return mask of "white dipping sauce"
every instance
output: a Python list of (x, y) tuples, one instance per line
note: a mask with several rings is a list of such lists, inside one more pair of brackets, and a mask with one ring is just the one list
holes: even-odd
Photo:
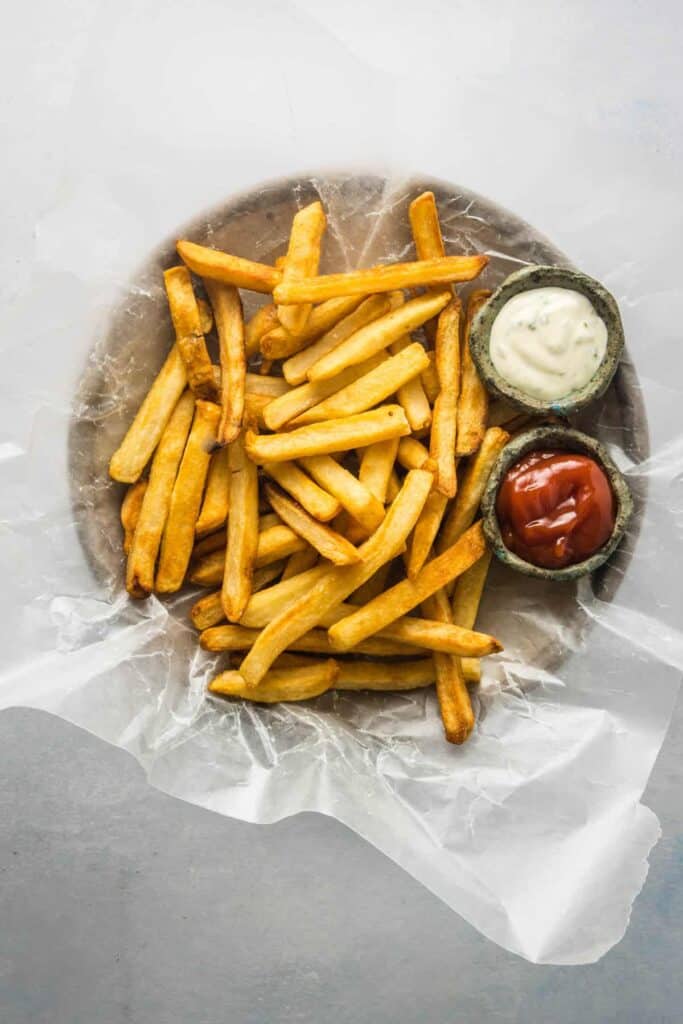
[(543, 287), (519, 292), (504, 305), (494, 320), (490, 334), (489, 351), (494, 368), (505, 380), (530, 396), (549, 402), (560, 399), (581, 388), (591, 379), (604, 357), (607, 343), (607, 328), (588, 298), (578, 291), (557, 287)]

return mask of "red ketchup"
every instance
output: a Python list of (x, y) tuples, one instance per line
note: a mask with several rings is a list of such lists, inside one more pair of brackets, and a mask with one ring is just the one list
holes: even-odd
[(507, 548), (524, 560), (540, 567), (555, 569), (581, 562), (599, 550), (611, 536), (615, 521), (615, 500), (608, 477), (598, 463), (588, 456), (569, 451), (534, 451), (523, 457), (508, 470), (498, 491), (496, 509), (502, 538)]

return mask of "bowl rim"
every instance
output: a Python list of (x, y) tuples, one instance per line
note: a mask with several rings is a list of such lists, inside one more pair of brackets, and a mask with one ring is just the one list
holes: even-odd
[[(484, 533), (496, 557), (511, 568), (526, 575), (559, 582), (574, 580), (590, 574), (609, 559), (621, 541), (633, 512), (633, 500), (625, 479), (603, 445), (594, 438), (573, 428), (554, 425), (532, 428), (517, 436), (504, 447), (493, 466), (481, 502)], [(609, 540), (594, 554), (580, 562), (562, 568), (554, 569), (538, 566), (523, 559), (508, 548), (502, 538), (496, 510), (496, 499), (503, 476), (512, 465), (530, 451), (550, 447), (586, 454), (594, 458), (607, 474), (617, 505), (614, 526)]]
[[(613, 378), (624, 348), (624, 330), (618, 306), (614, 296), (598, 281), (581, 271), (565, 267), (539, 264), (525, 267), (509, 275), (494, 292), (475, 317), (471, 327), (469, 341), (472, 358), (489, 390), (527, 412), (572, 415), (604, 394)], [(607, 341), (605, 353), (602, 360), (587, 383), (582, 387), (561, 398), (550, 401), (536, 398), (506, 380), (495, 367), (490, 356), (490, 335), (494, 321), (505, 304), (516, 295), (526, 291), (552, 286), (570, 288), (586, 296), (591, 302), (607, 327)]]

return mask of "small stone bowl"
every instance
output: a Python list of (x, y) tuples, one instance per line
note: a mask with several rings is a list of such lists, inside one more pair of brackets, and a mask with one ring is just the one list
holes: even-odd
[[(531, 429), (518, 436), (503, 449), (494, 465), (481, 501), (484, 533), (496, 557), (510, 567), (526, 575), (553, 581), (570, 581), (591, 573), (608, 559), (621, 541), (633, 510), (632, 497), (624, 478), (603, 447), (598, 441), (576, 430), (559, 426), (547, 426)], [(503, 542), (496, 511), (496, 501), (499, 487), (508, 469), (530, 451), (550, 449), (570, 451), (586, 455), (594, 459), (607, 474), (616, 502), (615, 522), (611, 537), (597, 552), (584, 561), (558, 569), (541, 567), (526, 561), (508, 549)]]
[[(511, 274), (499, 287), (475, 317), (470, 334), (470, 350), (480, 375), (490, 391), (528, 412), (536, 414), (546, 412), (567, 416), (575, 413), (605, 392), (615, 373), (624, 344), (624, 333), (618, 306), (613, 296), (597, 281), (578, 271), (558, 267), (533, 265)], [(578, 291), (587, 297), (607, 327), (607, 341), (605, 355), (591, 378), (582, 388), (551, 402), (536, 398), (508, 382), (495, 368), (490, 356), (489, 345), (492, 326), (502, 307), (514, 296), (523, 291), (536, 289), (543, 287), (559, 287)]]

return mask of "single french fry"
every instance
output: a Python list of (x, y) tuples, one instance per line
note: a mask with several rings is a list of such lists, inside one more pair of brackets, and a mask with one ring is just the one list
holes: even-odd
[(460, 658), (460, 666), (465, 683), (479, 684), (481, 680), (481, 663), (479, 658)]
[(240, 288), (265, 293), (271, 293), (282, 277), (282, 273), (273, 267), (238, 257), (185, 240), (177, 241), (177, 252), (189, 269), (202, 278), (214, 280)]
[(234, 286), (207, 279), (204, 283), (213, 308), (219, 342), (219, 354), (221, 370), (221, 417), (218, 433), (218, 443), (226, 444), (234, 440), (241, 430), (244, 416), (246, 384), (246, 358), (242, 306), (238, 292)]
[(483, 556), (469, 569), (458, 578), (454, 587), (452, 603), (452, 620), (454, 624), (470, 630), (474, 629), (481, 599), (492, 556), (491, 550), (487, 549)]
[(389, 312), (360, 329), (315, 362), (308, 370), (308, 380), (322, 380), (335, 376), (349, 366), (362, 362), (400, 339), (406, 334), (420, 326), (428, 319), (438, 313), (449, 302), (450, 292), (440, 292), (436, 294), (422, 295)]
[(440, 387), (434, 352), (429, 352), (428, 354), (430, 361), (429, 365), (421, 375), (422, 384), (429, 403), (433, 406), (439, 393)]
[(400, 438), (397, 453), (397, 462), (407, 470), (423, 468), (428, 462), (430, 457), (427, 449), (421, 442), (414, 438), (410, 437)]
[(410, 429), (402, 409), (396, 405), (384, 405), (374, 410), (343, 418), (301, 427), (286, 433), (259, 436), (252, 431), (246, 431), (246, 449), (250, 459), (257, 463), (298, 460), (310, 456), (343, 451), (364, 446), (410, 433)]
[(172, 490), (166, 523), (162, 539), (155, 588), (159, 593), (171, 593), (177, 591), (183, 583), (192, 552), (195, 534), (195, 528), (210, 460), (210, 452), (216, 442), (216, 432), (220, 415), (220, 406), (197, 399), (192, 426)]
[(255, 686), (263, 677), (274, 660), (297, 639), (316, 625), (327, 612), (333, 609), (402, 549), (406, 538), (417, 518), (431, 487), (433, 479), (430, 473), (415, 471), (408, 475), (399, 495), (388, 511), (386, 517), (371, 538), (363, 544), (359, 552), (363, 561), (355, 565), (331, 567), (325, 570), (310, 590), (297, 599), (283, 606), (278, 614), (265, 627), (240, 667), (240, 671), (248, 685)]
[(196, 536), (203, 536), (220, 528), (226, 523), (229, 510), (229, 492), (230, 474), (227, 448), (221, 448), (212, 454), (200, 513), (195, 528)]
[(163, 276), (172, 320), (175, 332), (177, 345), (186, 368), (188, 383), (196, 398), (214, 402), (216, 398), (213, 367), (202, 331), (200, 314), (189, 271), (186, 266), (176, 266), (165, 271)]
[(343, 343), (361, 329), (389, 312), (391, 308), (391, 300), (385, 296), (370, 296), (344, 317), (338, 321), (312, 344), (293, 355), (284, 362), (282, 367), (285, 378), (290, 385), (298, 385), (306, 381), (309, 369), (318, 361)]
[(133, 483), (137, 481), (156, 448), (187, 384), (187, 373), (178, 347), (175, 343), (140, 407), (122, 442), (110, 460), (109, 473), (112, 479), (122, 483)]
[(147, 480), (139, 480), (138, 482), (129, 486), (122, 502), (120, 513), (121, 524), (124, 532), (123, 545), (124, 554), (128, 555), (132, 548), (135, 531), (140, 514), (143, 500), (148, 484)]
[[(284, 559), (297, 552), (305, 550), (308, 546), (304, 540), (288, 526), (281, 523), (266, 528), (259, 532), (254, 563), (254, 568), (261, 568)], [(216, 586), (224, 577), (226, 554), (226, 547), (224, 546), (206, 554), (194, 563), (188, 575), (189, 582), (201, 586)]]
[(209, 303), (201, 297), (197, 297), (197, 305), (199, 312), (200, 325), (201, 333), (205, 336), (209, 334), (213, 328), (214, 324), (213, 315)]
[(434, 541), (437, 535), (446, 510), (449, 499), (435, 488), (430, 495), (417, 522), (412, 536), (407, 566), (408, 578), (413, 579), (419, 574), (431, 552)]
[[(398, 643), (404, 643), (413, 647), (440, 652), (463, 658), (484, 657), (502, 650), (500, 643), (492, 636), (437, 619), (427, 619), (405, 614), (375, 634), (375, 639), (383, 639)], [(351, 605), (346, 605), (345, 610), (354, 611)], [(336, 621), (342, 621), (340, 616)]]
[(348, 691), (401, 691), (427, 687), (435, 683), (435, 671), (432, 658), (421, 658), (399, 663), (357, 662), (338, 662), (339, 674), (334, 684), (334, 689)]
[(351, 367), (337, 376), (328, 380), (317, 382), (309, 382), (290, 389), (285, 393), (273, 400), (264, 412), (264, 417), (266, 424), (270, 430), (276, 431), (286, 424), (292, 425), (298, 416), (322, 402), (330, 396), (351, 384), (382, 363), (386, 357), (384, 353), (379, 353), (363, 363)]
[(395, 470), (392, 469), (387, 490), (387, 502), (393, 502), (399, 493), (401, 485), (398, 475)]
[(259, 687), (248, 687), (240, 673), (235, 670), (223, 672), (210, 682), (208, 689), (212, 693), (228, 696), (245, 698), (256, 702), (269, 703), (306, 700), (318, 696), (334, 686), (339, 673), (338, 663), (331, 659), (323, 662), (316, 661), (306, 665), (284, 668), (273, 668), (262, 679)]
[(371, 409), (387, 399), (410, 381), (415, 380), (428, 361), (424, 348), (418, 343), (413, 343), (395, 355), (385, 359), (373, 369), (293, 420), (289, 425), (296, 427), (325, 420), (349, 416)]
[(330, 568), (328, 564), (322, 563), (315, 567), (265, 589), (260, 593), (254, 593), (247, 606), (240, 620), (240, 624), (247, 627), (260, 629), (265, 626), (280, 613), (285, 606), (309, 591)]
[(160, 544), (168, 514), (173, 488), (194, 415), (195, 403), (193, 394), (188, 390), (181, 396), (162, 436), (153, 459), (147, 488), (144, 495), (127, 564), (126, 587), (131, 596), (140, 597), (149, 594), (154, 588), (155, 567)]
[(455, 496), (457, 485), (455, 452), (456, 444), (456, 428), (460, 379), (460, 336), (461, 306), (459, 299), (453, 298), (439, 316), (436, 334), (436, 364), (440, 387), (435, 403), (430, 440), (430, 455), (436, 466), (435, 486), (443, 495), (450, 499)]
[(461, 481), (457, 496), (444, 522), (437, 546), (440, 552), (451, 546), (468, 528), (476, 516), (484, 489), (495, 461), (509, 439), (509, 434), (501, 428), (494, 427), (487, 430), (477, 453), (470, 459)]
[(262, 336), (260, 346), (264, 356), (275, 359), (285, 359), (295, 354), (320, 337), (360, 305), (363, 300), (363, 296), (352, 296), (332, 299), (313, 307), (303, 330), (296, 338), (278, 323)]
[(325, 524), (318, 521), (305, 510), (300, 504), (273, 485), (265, 484), (265, 491), (272, 507), (285, 523), (320, 553), (325, 558), (337, 565), (346, 565), (360, 561), (358, 550), (343, 537)]
[(263, 469), (281, 488), (289, 494), (314, 518), (322, 522), (327, 522), (333, 519), (341, 509), (340, 502), (317, 484), (294, 463), (290, 462), (265, 463)]
[(403, 580), (377, 597), (363, 608), (358, 609), (331, 627), (329, 631), (330, 639), (336, 650), (344, 650), (354, 646), (360, 641), (377, 632), (401, 616), (406, 614), (442, 587), (468, 569), (485, 551), (485, 542), (480, 521), (467, 531), (456, 544), (449, 548), (441, 555), (428, 562), (414, 580)]
[[(322, 205), (318, 200), (297, 211), (292, 222), (288, 249), (282, 270), (282, 281), (290, 283), (317, 275), (320, 256), (322, 238), (326, 225), (326, 219)], [(297, 337), (304, 330), (311, 311), (311, 303), (293, 305), (278, 305), (278, 317), (285, 330)]]
[[(222, 604), (222, 595), (220, 589), (212, 593), (204, 596), (193, 605), (190, 615), (193, 624), (200, 632), (224, 621), (225, 615)], [(255, 570), (252, 579), (252, 592), (256, 594), (276, 581), (283, 571), (285, 563), (281, 560)]]
[(192, 554), (192, 558), (195, 563), (206, 555), (220, 549), (225, 549), (226, 541), (226, 533), (224, 528), (223, 528), (196, 541)]
[(258, 374), (247, 372), (246, 377), (246, 391), (247, 395), (261, 395), (273, 398), (278, 397), (290, 391), (290, 386), (282, 377)]
[(301, 551), (293, 553), (288, 559), (281, 577), (283, 581), (289, 579), (302, 573), (315, 566), (318, 561), (318, 552), (313, 548), (308, 546)]
[(377, 499), (365, 485), (329, 455), (317, 455), (300, 459), (301, 464), (321, 487), (336, 498), (347, 512), (371, 534), (384, 519), (385, 511), (383, 503)]
[(367, 603), (386, 589), (386, 583), (392, 568), (392, 563), (387, 562), (378, 569), (376, 573), (357, 589), (350, 597), (350, 603), (361, 606)]
[(264, 429), (266, 425), (264, 417), (265, 410), (272, 400), (270, 396), (261, 394), (254, 394), (247, 393), (245, 397), (245, 421), (256, 425), (259, 430)]
[(296, 282), (280, 282), (274, 289), (274, 300), (279, 303), (317, 302), (342, 295), (382, 293), (400, 289), (471, 280), (478, 276), (488, 262), (488, 257), (481, 255), (469, 256), (457, 256), (413, 262), (388, 264), (378, 267), (343, 273), (325, 275)]
[(425, 191), (412, 201), (409, 207), (409, 218), (417, 255), (419, 260), (429, 260), (445, 256), (445, 247), (443, 241), (434, 194), (430, 191)]
[[(259, 631), (238, 625), (226, 624), (205, 629), (200, 636), (200, 644), (207, 650), (215, 652), (243, 650), (249, 650), (258, 637)], [(374, 638), (357, 647), (353, 653), (357, 654), (386, 657), (390, 656), (394, 657), (421, 654), (420, 648), (380, 639)], [(325, 629), (313, 629), (296, 640), (290, 647), (291, 651), (319, 654), (329, 654), (333, 652)], [(388, 666), (394, 673), (402, 671), (403, 664)]]
[(228, 519), (227, 544), (222, 589), (222, 602), (226, 618), (230, 621), (239, 621), (252, 593), (252, 579), (259, 541), (258, 524), (258, 478), (257, 467), (248, 457), (245, 446), (244, 434), (240, 434), (229, 446), (230, 486), (231, 511)]
[[(436, 680), (436, 691), (446, 739), (452, 743), (461, 744), (469, 737), (474, 726), (474, 715), (459, 659), (443, 653), (434, 653), (432, 657)], [(423, 602), (423, 609), (432, 619), (446, 623), (450, 622), (450, 605), (443, 589), (433, 594)]]
[[(429, 427), (432, 417), (432, 412), (419, 376), (414, 376), (397, 388), (396, 396), (399, 403), (403, 408), (413, 433), (421, 433)], [(391, 345), (390, 350), (396, 359), (401, 352), (417, 343), (412, 343), (408, 334)], [(422, 373), (429, 365), (429, 356), (423, 348)]]
[(398, 437), (387, 440), (361, 449), (359, 473), (358, 480), (383, 504), (387, 503), (387, 493), (396, 457), (399, 441)]
[(476, 451), (482, 441), (486, 427), (488, 404), (488, 396), (471, 356), (469, 345), (469, 339), (472, 322), (479, 309), (487, 302), (492, 292), (486, 290), (478, 290), (470, 295), (467, 306), (461, 361), (461, 378), (457, 417), (456, 457), (469, 455)]
[(247, 358), (253, 357), (259, 350), (263, 338), (278, 326), (279, 322), (277, 312), (277, 308), (274, 303), (269, 302), (259, 308), (256, 313), (244, 324), (244, 336), (245, 350)]

